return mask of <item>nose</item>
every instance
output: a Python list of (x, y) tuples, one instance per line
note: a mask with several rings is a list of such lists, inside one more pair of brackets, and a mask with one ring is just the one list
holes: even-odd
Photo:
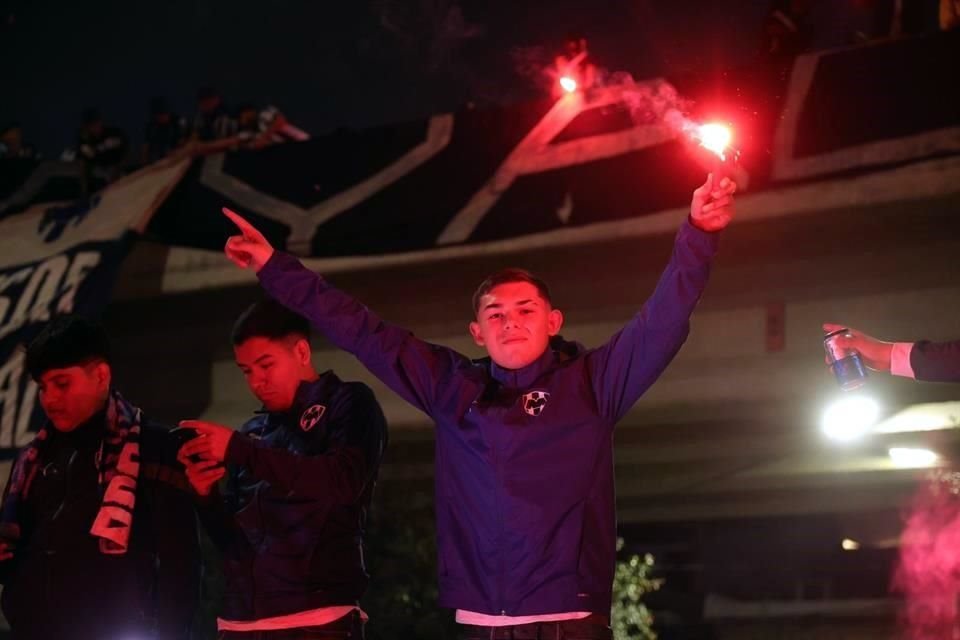
[(61, 415), (63, 412), (63, 407), (58, 404), (48, 403), (40, 403), (44, 413), (48, 419), (52, 419), (53, 417)]
[(38, 398), (43, 409), (48, 411), (57, 407), (57, 396), (49, 391), (41, 391), (38, 396)]
[(519, 324), (518, 320), (519, 320), (518, 314), (514, 312), (507, 312), (504, 317), (504, 321), (503, 325), (505, 330), (510, 330), (516, 328)]
[(260, 391), (265, 384), (266, 380), (265, 376), (259, 373), (251, 373), (248, 378), (249, 383), (251, 388), (256, 392)]

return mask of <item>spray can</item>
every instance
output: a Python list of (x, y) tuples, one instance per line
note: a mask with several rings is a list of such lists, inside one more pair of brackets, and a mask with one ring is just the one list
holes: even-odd
[(832, 332), (823, 337), (823, 343), (829, 365), (843, 391), (850, 391), (858, 388), (866, 383), (867, 371), (859, 353), (854, 349), (840, 345), (837, 338), (851, 335), (848, 328), (844, 328)]

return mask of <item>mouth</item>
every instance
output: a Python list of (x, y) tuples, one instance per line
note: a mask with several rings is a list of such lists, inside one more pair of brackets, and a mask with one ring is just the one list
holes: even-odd
[(505, 339), (500, 342), (505, 345), (515, 344), (525, 342), (528, 340), (524, 337), (511, 337)]
[(285, 403), (285, 397), (283, 394), (274, 391), (258, 395), (258, 399), (266, 406), (272, 407)]
[(59, 429), (64, 429), (72, 426), (73, 422), (65, 414), (59, 413), (47, 413), (47, 418), (50, 424)]

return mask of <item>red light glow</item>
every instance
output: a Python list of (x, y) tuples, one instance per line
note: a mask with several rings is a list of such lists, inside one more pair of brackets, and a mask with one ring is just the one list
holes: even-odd
[(700, 145), (714, 153), (722, 160), (726, 160), (725, 153), (732, 140), (732, 134), (731, 129), (721, 124), (711, 123), (698, 126), (694, 135), (699, 141)]

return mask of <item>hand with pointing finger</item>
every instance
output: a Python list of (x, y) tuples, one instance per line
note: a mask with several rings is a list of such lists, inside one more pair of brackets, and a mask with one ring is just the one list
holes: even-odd
[(229, 237), (225, 246), (225, 254), (229, 259), (240, 267), (252, 269), (256, 273), (260, 271), (274, 253), (274, 249), (260, 231), (246, 220), (225, 206), (221, 211), (239, 228), (240, 234)]

